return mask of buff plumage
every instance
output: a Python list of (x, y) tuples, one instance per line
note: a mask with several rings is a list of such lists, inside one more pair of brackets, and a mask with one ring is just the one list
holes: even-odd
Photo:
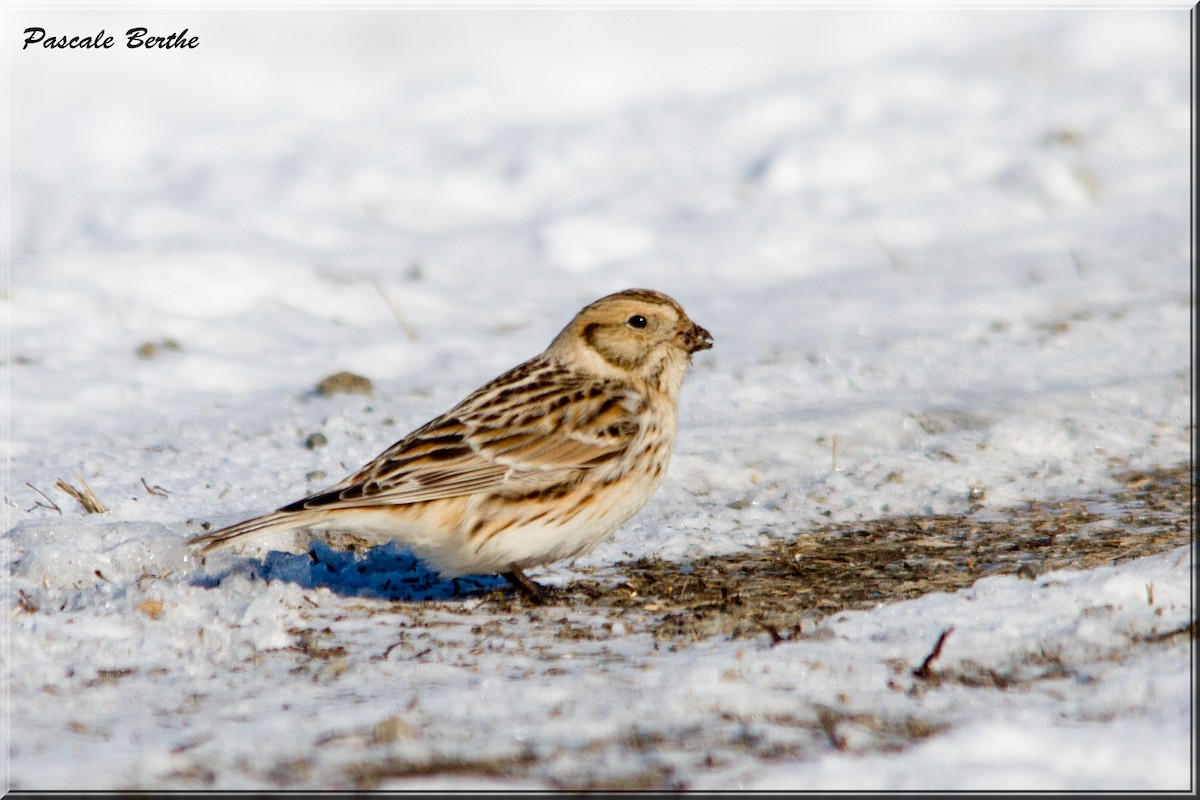
[(675, 436), (679, 393), (693, 353), (712, 346), (710, 333), (691, 321), (676, 301), (656, 291), (632, 289), (604, 297), (583, 308), (541, 354), (488, 382), (453, 408), (404, 437), (352, 475), (332, 487), (263, 515), (191, 540), (205, 553), (254, 537), (296, 528), (344, 530), (371, 541), (399, 540), (445, 576), (499, 572), (532, 595), (540, 591), (522, 570), (578, 556), (594, 548), (645, 504), (664, 476)]

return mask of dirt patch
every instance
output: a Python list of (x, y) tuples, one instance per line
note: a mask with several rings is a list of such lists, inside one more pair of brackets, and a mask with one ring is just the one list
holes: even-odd
[[(464, 584), (428, 599), (368, 601), (340, 613), (404, 613), (400, 641), (381, 649), (377, 658), (394, 658), (397, 647), (418, 661), (439, 648), (466, 647), (473, 655), (524, 619), (538, 623), (522, 637), (533, 650), (562, 648), (602, 666), (607, 641), (646, 631), (654, 636), (652, 651), (684, 648), (709, 637), (756, 638), (777, 644), (831, 635), (822, 620), (837, 613), (968, 587), (983, 576), (1013, 574), (1034, 579), (1054, 569), (1085, 569), (1164, 552), (1192, 542), (1194, 533), (1191, 466), (1149, 472), (1125, 474), (1120, 489), (1068, 500), (1030, 503), (1020, 508), (923, 517), (909, 517), (825, 526), (730, 555), (709, 557), (683, 564), (649, 558), (577, 571), (585, 577), (551, 593), (551, 603), (537, 606), (497, 579), (474, 590)], [(521, 750), (470, 760), (430, 753), (407, 757), (387, 747), (372, 751), (372, 745), (415, 738), (420, 725), (392, 717), (378, 725), (326, 736), (317, 745), (360, 743), (365, 752), (342, 769), (341, 780), (359, 790), (398, 785), (411, 778), (460, 776), (477, 780), (530, 779), (561, 791), (682, 791), (693, 776), (723, 770), (740, 763), (795, 763), (832, 749), (853, 754), (898, 752), (945, 730), (952, 722), (929, 714), (889, 710), (839, 694), (836, 703), (797, 704), (767, 716), (723, 710), (702, 726), (649, 726), (598, 739), (584, 747), (588, 768), (575, 752)], [(954, 634), (951, 626), (936, 640), (915, 647), (913, 658), (895, 661), (888, 688), (914, 696), (946, 686), (1006, 690), (1051, 681), (1089, 679), (1051, 648), (1036, 648), (1016, 663), (995, 665), (959, 660), (944, 666), (939, 659), (942, 643)], [(334, 630), (317, 627), (297, 632), (295, 651), (325, 668), (353, 657), (353, 643), (337, 643)], [(1147, 647), (1196, 636), (1195, 621), (1140, 641)], [(422, 631), (460, 629), (469, 621), (471, 638), (422, 638)], [(564, 674), (557, 662), (541, 675)], [(343, 576), (356, 562), (348, 561), (335, 572)], [(1110, 657), (1125, 658), (1128, 650), (1120, 648)], [(334, 559), (332, 552), (320, 551), (321, 560)]]
[(369, 395), (373, 393), (373, 384), (368, 378), (351, 372), (343, 371), (324, 378), (316, 384), (315, 391), (322, 395), (331, 395), (339, 393), (364, 394)]
[[(980, 513), (884, 519), (826, 526), (740, 553), (704, 558), (686, 565), (649, 558), (581, 572), (598, 577), (579, 580), (554, 595), (554, 605), (609, 608), (612, 617), (631, 615), (662, 640), (696, 641), (719, 634), (735, 638), (767, 635), (777, 642), (808, 634), (816, 620), (847, 609), (864, 609), (933, 592), (953, 592), (989, 575), (1014, 574), (1032, 579), (1054, 569), (1086, 569), (1163, 552), (1194, 540), (1194, 504), (1191, 466), (1123, 474), (1121, 490), (1052, 502), (1038, 502), (1004, 512), (1004, 519), (980, 519)], [(503, 611), (518, 611), (525, 601), (504, 590), (487, 595)], [(579, 638), (578, 625), (571, 625), (562, 635)], [(625, 577), (616, 584), (600, 576), (614, 573)]]
[(486, 779), (510, 778), (535, 764), (536, 760), (530, 753), (506, 758), (498, 758), (469, 761), (436, 757), (422, 761), (409, 761), (398, 757), (374, 761), (364, 761), (350, 766), (346, 771), (347, 776), (358, 791), (372, 791), (380, 782), (436, 776), (442, 778), (453, 776)]

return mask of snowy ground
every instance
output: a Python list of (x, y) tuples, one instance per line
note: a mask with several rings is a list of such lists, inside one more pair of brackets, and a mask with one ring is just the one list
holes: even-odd
[[(1174, 466), (1190, 460), (1189, 17), (1184, 10), (863, 12), (11, 11), (5, 37), (10, 75), (6, 381), (8, 477), (5, 487), (7, 782), (14, 788), (484, 788), (603, 786), (792, 789), (1194, 789), (1192, 638), (1168, 635), (1195, 620), (1191, 547), (1089, 570), (985, 578), (969, 588), (832, 615), (794, 642), (748, 637), (663, 645), (637, 617), (619, 621), (582, 605), (516, 612), (435, 581), (392, 551), (368, 557), (369, 581), (347, 568), (324, 580), (285, 536), (199, 563), (181, 544), (198, 531), (268, 510), (331, 483), (495, 374), (538, 352), (581, 305), (607, 292), (638, 285), (670, 292), (715, 338), (686, 383), (676, 455), (664, 486), (641, 514), (588, 557), (534, 575), (565, 587), (585, 568), (619, 582), (620, 562), (654, 555), (686, 565), (843, 522), (938, 513), (1002, 520), (1008, 508), (1114, 488), (1120, 472)], [(19, 50), (19, 32), (32, 24), (70, 35), (188, 28), (202, 44), (187, 51)], [(952, 624), (937, 666), (948, 674), (1005, 673), (1009, 687), (922, 683), (910, 674)], [(370, 377), (374, 395), (316, 395), (313, 385), (341, 369)], [(372, 588), (417, 574), (431, 588), (397, 603)], [(90, 485), (109, 510), (90, 516), (54, 484)]]

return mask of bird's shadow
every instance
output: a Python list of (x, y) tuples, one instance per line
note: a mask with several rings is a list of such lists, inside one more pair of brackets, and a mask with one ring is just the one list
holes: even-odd
[(281, 551), (270, 551), (261, 559), (245, 559), (226, 573), (199, 578), (197, 583), (214, 587), (231, 574), (248, 572), (261, 579), (286, 581), (308, 589), (322, 587), (342, 596), (400, 601), (452, 600), (485, 593), (510, 585), (502, 577), (487, 575), (469, 575), (451, 579), (442, 579), (410, 551), (394, 543), (375, 546), (360, 554), (347, 550), (336, 550), (314, 539), (306, 552), (299, 554)]

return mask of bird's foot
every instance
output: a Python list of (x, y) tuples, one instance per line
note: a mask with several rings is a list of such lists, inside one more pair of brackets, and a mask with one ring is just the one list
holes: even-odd
[(507, 572), (503, 573), (503, 577), (506, 579), (532, 602), (539, 605), (551, 602), (553, 591), (545, 588), (526, 576), (520, 569), (514, 566)]

